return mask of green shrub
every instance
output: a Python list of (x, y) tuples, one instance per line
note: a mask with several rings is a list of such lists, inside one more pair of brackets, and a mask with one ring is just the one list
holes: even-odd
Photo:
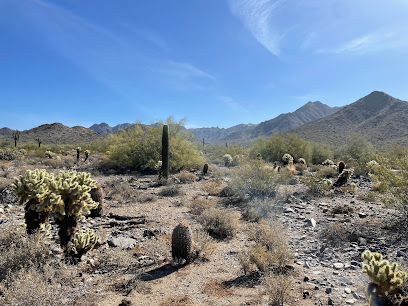
[(408, 220), (408, 156), (399, 159), (387, 158), (381, 156), (377, 156), (377, 162), (371, 161), (368, 163), (371, 179), (372, 179), (378, 193), (380, 199), (385, 203), (403, 212), (403, 216), (407, 222)]
[(285, 179), (285, 175), (273, 171), (273, 165), (267, 166), (263, 160), (255, 160), (238, 167), (231, 172), (231, 178), (228, 183), (232, 190), (243, 199), (247, 198), (251, 199), (255, 197), (274, 197), (278, 187)]
[(335, 155), (336, 158), (340, 158), (344, 160), (348, 164), (352, 166), (360, 165), (364, 165), (370, 160), (374, 159), (376, 153), (374, 148), (372, 144), (363, 136), (359, 134), (353, 133), (348, 136), (346, 140), (346, 144), (338, 149)]
[[(162, 123), (155, 126), (143, 126), (138, 124), (133, 127), (126, 130), (122, 130), (117, 134), (110, 134), (104, 142), (109, 152), (109, 160), (108, 165), (112, 167), (129, 169), (154, 171), (156, 163), (161, 159), (162, 137), (161, 139), (162, 127)], [(197, 149), (196, 144), (189, 140), (191, 136), (177, 124), (170, 122), (170, 146), (169, 161), (170, 171), (174, 172), (184, 169), (196, 168), (203, 164), (204, 160)]]

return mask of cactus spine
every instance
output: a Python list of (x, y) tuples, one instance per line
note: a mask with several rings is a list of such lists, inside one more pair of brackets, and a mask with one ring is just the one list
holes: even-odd
[(166, 123), (164, 126), (163, 124), (162, 144), (162, 170), (163, 176), (166, 180), (168, 178), (169, 170), (169, 127)]
[(193, 237), (191, 228), (188, 223), (184, 222), (180, 222), (174, 229), (172, 233), (172, 255), (175, 260), (179, 261), (183, 259), (188, 263), (192, 261), (192, 251)]

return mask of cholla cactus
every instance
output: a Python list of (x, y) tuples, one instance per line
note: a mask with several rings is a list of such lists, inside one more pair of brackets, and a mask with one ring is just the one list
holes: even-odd
[(81, 150), (82, 151), (81, 147), (77, 147), (76, 149), (77, 155), (77, 163), (79, 161), (80, 155)]
[(85, 157), (84, 162), (88, 159), (90, 152), (90, 150), (86, 150), (84, 151)]
[(335, 187), (339, 187), (346, 184), (353, 174), (354, 173), (354, 169), (344, 169), (341, 174), (340, 173), (336, 181), (333, 185)]
[(23, 155), (26, 155), (27, 153), (28, 152), (24, 149), (20, 149), (19, 152), (20, 153)]
[(293, 164), (293, 157), (289, 154), (287, 153), (282, 156), (282, 161), (284, 165), (289, 165)]
[(158, 161), (154, 167), (157, 172), (159, 176), (159, 180), (161, 179), (163, 174), (162, 169), (162, 161)]
[(232, 156), (229, 154), (225, 154), (224, 156), (223, 154), (223, 159), (224, 165), (228, 167), (229, 166), (232, 164), (233, 160)]
[(52, 152), (47, 150), (45, 153), (45, 157), (51, 159), (56, 155), (56, 154)]
[(40, 232), (42, 237), (43, 237), (45, 243), (49, 244), (49, 240), (52, 236), (51, 228), (51, 224), (47, 224), (43, 223), (41, 224), (40, 225), (39, 232)]
[(372, 174), (377, 173), (375, 172), (379, 169), (379, 165), (380, 166), (378, 162), (374, 160), (372, 160), (366, 163), (366, 168), (370, 171), (368, 172)]
[(335, 165), (333, 161), (329, 159), (327, 159), (321, 164), (323, 165), (330, 166), (334, 166)]
[(49, 204), (49, 184), (51, 177), (45, 170), (35, 169), (37, 170), (28, 170), (25, 175), (22, 175), (14, 179), (12, 186), (13, 190), (19, 198), (19, 204), (25, 204), (25, 219), (27, 227), (26, 228), (28, 234), (34, 233), (44, 223), (48, 222), (48, 215), (51, 208)]
[(88, 229), (85, 231), (77, 232), (75, 233), (74, 242), (75, 248), (77, 252), (75, 256), (78, 260), (80, 260), (82, 256), (88, 252), (88, 251), (92, 250), (97, 242), (98, 238), (94, 231), (95, 230)]
[(363, 273), (366, 273), (372, 281), (368, 287), (368, 292), (370, 296), (370, 305), (392, 305), (385, 302), (390, 302), (394, 295), (397, 299), (401, 297), (403, 293), (399, 287), (404, 283), (407, 277), (407, 272), (397, 270), (397, 263), (390, 264), (387, 260), (383, 260), (381, 253), (371, 253), (368, 249), (362, 253), (363, 262)]
[(91, 209), (97, 208), (98, 203), (93, 201), (90, 195), (91, 189), (96, 187), (96, 182), (90, 178), (90, 174), (83, 172), (60, 172), (57, 176), (50, 181), (50, 204), (54, 213), (56, 221), (59, 227), (60, 245), (69, 249), (68, 245), (75, 232), (78, 221), (84, 218), (83, 214), (89, 214)]
[(303, 158), (299, 158), (298, 161), (299, 164), (307, 165), (306, 160)]
[(187, 263), (191, 261), (192, 257), (192, 251), (193, 237), (191, 228), (188, 223), (184, 222), (180, 222), (174, 229), (172, 233), (172, 255), (174, 259), (179, 261), (183, 259), (186, 260)]

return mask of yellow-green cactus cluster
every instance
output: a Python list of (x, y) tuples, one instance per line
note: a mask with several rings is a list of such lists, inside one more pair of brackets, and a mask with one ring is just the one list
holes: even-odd
[(91, 179), (89, 173), (81, 172), (60, 172), (57, 176), (50, 181), (50, 204), (54, 213), (56, 218), (62, 219), (64, 215), (68, 214), (76, 216), (77, 220), (84, 219), (82, 212), (89, 214), (91, 209), (97, 208), (98, 203), (93, 201), (89, 193), (91, 189), (96, 187), (96, 183), (95, 180)]
[(38, 212), (43, 211), (46, 206), (47, 206), (50, 193), (49, 186), (52, 176), (44, 170), (34, 169), (36, 170), (28, 170), (25, 175), (22, 175), (16, 178), (15, 179), (12, 185), (14, 191), (20, 200), (20, 205), (30, 200), (34, 200), (30, 206), (28, 209), (35, 210)]
[(334, 162), (332, 160), (328, 159), (326, 159), (322, 164), (322, 165), (331, 166), (335, 166)]
[(54, 152), (47, 150), (45, 153), (45, 157), (51, 159), (56, 155)]
[(299, 165), (300, 164), (306, 165), (307, 164), (305, 159), (303, 158), (299, 158), (298, 161)]
[(282, 156), (282, 162), (285, 164), (283, 165), (293, 164), (293, 157), (289, 154), (287, 153)]
[(397, 263), (390, 264), (387, 260), (383, 260), (381, 253), (371, 253), (368, 249), (361, 255), (364, 261), (363, 266), (363, 272), (367, 274), (371, 279), (375, 283), (380, 286), (380, 287), (383, 292), (387, 292), (391, 291), (396, 288), (401, 286), (407, 278), (407, 272), (397, 270)]
[(51, 231), (51, 224), (46, 224), (42, 223), (39, 230), (41, 234), (44, 238), (50, 238), (52, 234)]
[(75, 234), (74, 241), (75, 247), (78, 253), (82, 255), (93, 249), (95, 245), (97, 242), (98, 238), (94, 231), (95, 230), (87, 229), (86, 231), (76, 232)]

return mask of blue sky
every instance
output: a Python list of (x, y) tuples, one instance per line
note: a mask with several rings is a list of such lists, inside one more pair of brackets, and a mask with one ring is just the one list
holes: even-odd
[(80, 125), (88, 127), (94, 123), (106, 122), (111, 125), (138, 121), (149, 123), (172, 116), (178, 119), (187, 118), (187, 127), (219, 126), (226, 127), (241, 123), (256, 123), (273, 118), (281, 113), (293, 111), (309, 101), (318, 100), (331, 106), (338, 106), (351, 103), (375, 90), (384, 91), (397, 98), (408, 100), (408, 0), (179, 0), (175, 1), (161, 0), (140, 1), (128, 0), (0, 0), (0, 126), (23, 130), (45, 123), (60, 122), (69, 126)]

